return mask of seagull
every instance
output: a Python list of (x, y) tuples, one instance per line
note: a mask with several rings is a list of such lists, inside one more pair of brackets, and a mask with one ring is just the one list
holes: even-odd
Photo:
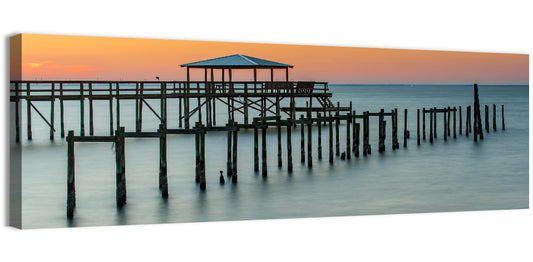
[(159, 77), (157, 76), (156, 75), (156, 79), (159, 80)]

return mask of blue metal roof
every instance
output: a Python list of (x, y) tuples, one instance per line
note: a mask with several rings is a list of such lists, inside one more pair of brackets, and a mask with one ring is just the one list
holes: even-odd
[(294, 67), (291, 65), (285, 64), (267, 60), (257, 58), (239, 54), (233, 55), (211, 59), (190, 63), (186, 64), (182, 64), (181, 67), (186, 67), (209, 68), (283, 68)]

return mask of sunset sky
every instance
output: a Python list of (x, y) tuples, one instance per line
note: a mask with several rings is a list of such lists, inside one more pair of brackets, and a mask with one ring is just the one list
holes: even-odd
[[(22, 39), (22, 49), (21, 60), (22, 80), (153, 80), (157, 75), (162, 80), (186, 80), (186, 69), (179, 66), (181, 64), (235, 54), (241, 54), (293, 65), (290, 71), (290, 80), (303, 80), (324, 81), (332, 83), (381, 84), (529, 84), (528, 67), (529, 56), (524, 54), (511, 54), (456, 52), (321, 46), (265, 44), (195, 41), (122, 38), (43, 35), (23, 34)], [(235, 74), (234, 80), (250, 80), (254, 77), (250, 70), (243, 70)], [(203, 70), (193, 70), (193, 79), (203, 80)], [(11, 60), (12, 79), (17, 72), (18, 63)], [(268, 80), (270, 75), (266, 69), (259, 73), (260, 79)], [(284, 80), (284, 71), (275, 72), (275, 79)], [(220, 79), (219, 74), (214, 79)]]

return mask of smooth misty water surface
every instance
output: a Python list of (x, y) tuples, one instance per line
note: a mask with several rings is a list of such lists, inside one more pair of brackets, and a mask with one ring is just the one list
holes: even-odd
[[(33, 113), (33, 142), (26, 141), (26, 104), (22, 104), (22, 188), (23, 228), (186, 222), (335, 216), (500, 209), (528, 208), (528, 87), (480, 86), (481, 105), (490, 105), (492, 127), (492, 103), (498, 104), (498, 131), (485, 134), (484, 141), (477, 143), (463, 135), (443, 141), (442, 134), (442, 114), (438, 115), (437, 140), (432, 144), (424, 140), (420, 146), (416, 146), (416, 109), (424, 107), (463, 106), (463, 115), (473, 99), (471, 86), (359, 86), (341, 85), (329, 87), (333, 93), (332, 101), (340, 101), (343, 106), (351, 100), (357, 112), (399, 109), (399, 150), (391, 151), (390, 120), (387, 116), (387, 151), (379, 155), (377, 144), (377, 118), (371, 118), (371, 133), (372, 155), (343, 161), (336, 157), (334, 165), (329, 164), (327, 159), (328, 127), (322, 129), (323, 161), (317, 158), (317, 126), (313, 133), (313, 169), (300, 162), (300, 128), (292, 131), (294, 172), (290, 175), (286, 169), (286, 137), (283, 131), (283, 168), (277, 168), (277, 132), (273, 129), (268, 131), (268, 179), (263, 179), (261, 174), (253, 172), (253, 130), (241, 130), (238, 140), (238, 184), (219, 185), (219, 170), (226, 172), (226, 132), (210, 133), (206, 136), (207, 190), (202, 193), (194, 180), (194, 137), (190, 135), (168, 135), (167, 148), (169, 199), (163, 200), (158, 189), (159, 143), (157, 139), (126, 138), (126, 161), (127, 205), (119, 211), (115, 203), (115, 158), (112, 143), (75, 143), (77, 205), (73, 222), (66, 220), (66, 143), (56, 132), (56, 141), (48, 141), (49, 130), (37, 114)], [(95, 135), (109, 135), (108, 101), (95, 101)], [(65, 130), (73, 130), (79, 135), (79, 102), (65, 101)], [(134, 101), (121, 101), (121, 123), (129, 131), (134, 131)], [(145, 106), (142, 131), (155, 131), (158, 125), (158, 120)], [(177, 100), (169, 100), (168, 109), (169, 128), (177, 128)], [(408, 125), (411, 135), (407, 148), (403, 147), (403, 108), (409, 108)], [(220, 101), (217, 105), (217, 123), (221, 126), (226, 118), (225, 106)], [(506, 131), (501, 131), (500, 104), (505, 104)], [(48, 116), (49, 102), (33, 102)], [(345, 130), (343, 125), (340, 130), (341, 152), (345, 150)], [(88, 104), (85, 102), (86, 133), (88, 134)], [(59, 106), (56, 102), (56, 127), (59, 131)], [(159, 102), (149, 101), (155, 110), (159, 110)], [(244, 122), (239, 114), (237, 121)]]

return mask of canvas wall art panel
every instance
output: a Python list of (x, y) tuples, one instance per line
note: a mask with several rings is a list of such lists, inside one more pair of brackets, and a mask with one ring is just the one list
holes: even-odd
[(20, 34), (10, 38), (10, 225), (19, 228), (47, 228), (322, 217), (513, 209), (529, 208), (528, 140), (529, 55), (525, 54), (460, 52), (350, 47), (73, 36)]

